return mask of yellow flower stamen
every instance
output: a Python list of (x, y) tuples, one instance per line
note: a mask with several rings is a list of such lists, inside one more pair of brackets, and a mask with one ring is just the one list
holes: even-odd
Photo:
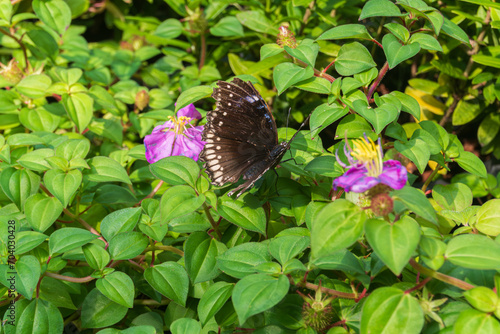
[(380, 146), (376, 144), (371, 138), (368, 143), (366, 140), (361, 139), (357, 139), (353, 141), (354, 148), (351, 153), (351, 156), (361, 163), (363, 163), (367, 169), (368, 173), (367, 172), (368, 176), (377, 177), (382, 173), (383, 167), (383, 163)]
[(191, 121), (191, 117), (182, 116), (177, 119), (176, 118), (172, 116), (168, 116), (169, 121), (173, 122), (173, 127), (169, 128), (170, 129), (165, 129), (165, 131), (170, 131), (168, 130), (174, 131), (177, 135), (182, 134), (186, 129), (186, 125)]

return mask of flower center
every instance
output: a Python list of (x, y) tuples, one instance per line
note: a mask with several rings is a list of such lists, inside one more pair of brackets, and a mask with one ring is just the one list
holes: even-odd
[(169, 121), (173, 122), (173, 126), (167, 129), (164, 130), (169, 131), (173, 131), (178, 135), (183, 133), (186, 129), (186, 125), (191, 121), (191, 117), (182, 116), (177, 119), (176, 118), (172, 116), (168, 116)]
[(367, 175), (370, 176), (375, 177), (379, 176), (382, 172), (383, 168), (383, 163), (381, 149), (380, 144), (376, 144), (372, 139), (367, 138), (367, 140), (357, 139), (353, 141), (354, 148), (351, 152), (351, 156), (361, 163), (364, 164), (368, 172)]

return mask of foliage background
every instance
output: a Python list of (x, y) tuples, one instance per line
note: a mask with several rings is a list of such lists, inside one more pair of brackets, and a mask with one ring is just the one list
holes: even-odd
[[(396, 5), (381, 1), (178, 1), (0, 0), (1, 53), (0, 140), (1, 307), (7, 333), (61, 333), (63, 328), (102, 333), (206, 332), (309, 333), (381, 332), (430, 333), (488, 333), (500, 331), (498, 298), (500, 258), (497, 160), (500, 156), (500, 97), (498, 36), (500, 5), (484, 0), (452, 1), (400, 1)], [(201, 112), (214, 108), (210, 96), (216, 80), (237, 76), (260, 83), (257, 88), (273, 110), (279, 127), (285, 125), (287, 110), (291, 108), (291, 127), (295, 127), (311, 112), (312, 134), (305, 131), (292, 145), (292, 154), (301, 165), (286, 161), (278, 169), (279, 179), (269, 172), (251, 192), (234, 201), (223, 194), (231, 188), (213, 188), (198, 164), (184, 157), (170, 157), (150, 166), (144, 158), (143, 137), (182, 107), (194, 101)], [(407, 162), (412, 185), (392, 194), (396, 206), (389, 223), (365, 212), (330, 189), (332, 180), (343, 173), (332, 152), (365, 132), (375, 139), (381, 133), (387, 154)], [(328, 315), (325, 327), (314, 325), (299, 293), (314, 295), (322, 286), (324, 296), (337, 297), (319, 306), (318, 313)], [(283, 49), (274, 44), (282, 24), (288, 24), (304, 47)], [(374, 106), (398, 110), (375, 119), (354, 101), (367, 97)], [(11, 270), (15, 270), (15, 294), (9, 293)], [(280, 139), (289, 138), (293, 130), (279, 129)], [(11, 303), (15, 302), (15, 326), (10, 325)], [(391, 50), (385, 44), (396, 41)]]

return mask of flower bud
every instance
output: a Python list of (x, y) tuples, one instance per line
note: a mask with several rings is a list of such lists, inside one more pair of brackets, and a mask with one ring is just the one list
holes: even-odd
[(147, 91), (145, 90), (140, 90), (136, 95), (135, 100), (135, 104), (137, 108), (141, 111), (148, 106), (149, 102), (149, 95)]
[(23, 74), (22, 70), (18, 67), (18, 63), (14, 58), (9, 61), (8, 65), (3, 65), (5, 64), (0, 63), (0, 75), (6, 79), (10, 84), (15, 85), (23, 78)]
[(389, 194), (385, 193), (381, 193), (376, 195), (371, 199), (371, 209), (374, 213), (375, 215), (380, 216), (385, 216), (392, 212), (393, 208), (393, 201)]
[(277, 44), (281, 46), (282, 47), (287, 46), (291, 48), (295, 48), (297, 47), (297, 43), (295, 37), (295, 35), (291, 32), (287, 26), (280, 26), (279, 31), (277, 38)]

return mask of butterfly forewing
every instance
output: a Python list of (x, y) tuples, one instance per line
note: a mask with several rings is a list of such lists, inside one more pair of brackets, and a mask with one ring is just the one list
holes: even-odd
[(251, 83), (236, 78), (230, 83), (218, 81), (218, 88), (214, 89), (212, 96), (216, 101), (216, 109), (207, 113), (207, 119), (202, 138), (207, 143), (199, 156), (205, 163), (205, 168), (213, 184), (220, 186), (228, 182), (235, 182), (242, 176), (247, 181), (231, 191), (229, 195), (242, 188), (238, 196), (249, 188), (270, 168), (274, 167), (279, 161), (286, 150), (288, 145), (279, 145), (276, 124), (267, 105)]

